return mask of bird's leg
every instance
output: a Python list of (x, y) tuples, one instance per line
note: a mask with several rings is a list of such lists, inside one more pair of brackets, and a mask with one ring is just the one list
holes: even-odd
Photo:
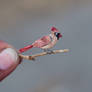
[(48, 49), (47, 53), (50, 54), (54, 53), (53, 50)]
[(52, 54), (54, 52), (52, 50), (48, 49), (44, 49), (44, 52), (47, 52), (47, 54)]
[(41, 49), (45, 52), (47, 52), (47, 49)]

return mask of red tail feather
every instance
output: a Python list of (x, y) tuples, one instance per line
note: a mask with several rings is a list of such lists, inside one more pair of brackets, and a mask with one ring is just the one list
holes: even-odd
[(19, 52), (22, 53), (32, 48), (33, 46), (34, 45), (29, 45), (23, 48), (19, 49)]

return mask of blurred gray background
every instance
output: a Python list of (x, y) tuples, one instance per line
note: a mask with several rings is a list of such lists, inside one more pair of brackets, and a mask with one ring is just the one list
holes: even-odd
[[(49, 33), (51, 27), (54, 26), (58, 28), (63, 35), (63, 37), (57, 44), (53, 49), (66, 49), (64, 48), (70, 49), (70, 52), (47, 56), (42, 57), (38, 58), (35, 62), (24, 60), (17, 68), (14, 72), (3, 81), (0, 84), (0, 92), (91, 92), (92, 90), (92, 59), (91, 52), (92, 40), (91, 42), (92, 36), (92, 0), (0, 0), (0, 40), (3, 40), (11, 44), (17, 48), (18, 49), (23, 47), (26, 45), (30, 44), (38, 38)], [(25, 53), (26, 54), (30, 54), (30, 55), (34, 53), (41, 52), (41, 50), (39, 49), (33, 48), (33, 49)]]

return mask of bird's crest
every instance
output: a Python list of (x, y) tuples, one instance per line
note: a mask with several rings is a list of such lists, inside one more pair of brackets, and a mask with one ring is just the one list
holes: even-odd
[(52, 26), (51, 31), (55, 32), (59, 32), (59, 30), (57, 28), (53, 27)]

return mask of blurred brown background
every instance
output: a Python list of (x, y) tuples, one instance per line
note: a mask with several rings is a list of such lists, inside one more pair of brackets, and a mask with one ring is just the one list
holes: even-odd
[[(0, 39), (5, 41), (11, 44), (17, 48), (18, 49), (25, 46), (26, 45), (31, 43), (38, 38), (49, 33), (51, 27), (54, 26), (58, 28), (63, 35), (63, 37), (57, 44), (54, 49), (60, 49), (69, 48), (71, 52), (64, 54), (59, 54), (50, 56), (46, 56), (38, 58), (35, 62), (24, 60), (21, 65), (19, 65), (15, 71), (8, 77), (2, 82), (0, 84), (0, 91), (3, 92), (56, 92), (91, 92), (92, 90), (92, 60), (91, 53), (92, 41), (91, 43), (92, 35), (91, 37), (92, 31), (92, 0), (0, 0)], [(30, 54), (39, 52), (42, 50), (36, 48), (24, 53), (26, 54)]]

